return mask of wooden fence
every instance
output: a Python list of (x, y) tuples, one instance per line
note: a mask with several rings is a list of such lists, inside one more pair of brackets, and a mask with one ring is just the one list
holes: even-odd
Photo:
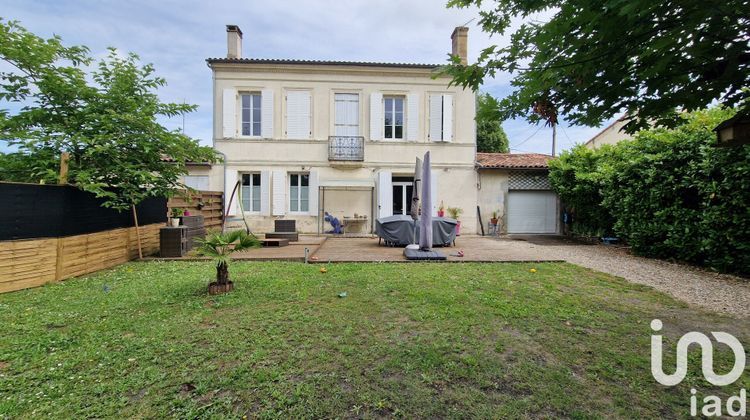
[[(64, 237), (4, 241), (0, 242), (0, 293), (29, 288), (86, 274), (115, 266), (138, 257), (137, 239), (134, 227), (109, 230), (87, 234)], [(159, 250), (159, 230), (164, 224), (158, 223), (140, 227), (141, 243), (144, 255), (156, 254)]]
[(197, 192), (184, 192), (177, 196), (170, 198), (167, 204), (169, 213), (174, 208), (182, 208), (188, 210), (191, 215), (204, 215), (204, 225), (207, 231), (220, 229), (223, 215), (223, 193), (215, 191), (199, 191)]

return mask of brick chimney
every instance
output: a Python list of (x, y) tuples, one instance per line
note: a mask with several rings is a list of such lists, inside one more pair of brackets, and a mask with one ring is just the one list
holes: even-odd
[(468, 64), (467, 56), (468, 52), (468, 33), (469, 27), (460, 26), (455, 28), (451, 36), (452, 42), (452, 55), (460, 57), (461, 64), (466, 65)]
[(242, 57), (242, 32), (238, 25), (226, 25), (227, 37), (227, 58), (238, 59)]

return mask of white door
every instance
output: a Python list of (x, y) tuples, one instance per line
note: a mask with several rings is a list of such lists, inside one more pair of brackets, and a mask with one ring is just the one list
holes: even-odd
[(508, 197), (508, 233), (513, 233), (518, 234), (523, 233), (546, 234), (552, 234), (556, 233), (557, 221), (557, 197), (552, 191), (510, 191)]
[(335, 136), (360, 136), (359, 125), (359, 94), (335, 93), (335, 119), (334, 123), (335, 127), (334, 132)]

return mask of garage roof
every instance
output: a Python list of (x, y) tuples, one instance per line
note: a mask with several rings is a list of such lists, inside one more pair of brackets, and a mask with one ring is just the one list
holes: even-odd
[(534, 153), (517, 154), (507, 153), (477, 153), (476, 162), (478, 168), (497, 168), (520, 169), (547, 169), (549, 160), (553, 159), (549, 155)]

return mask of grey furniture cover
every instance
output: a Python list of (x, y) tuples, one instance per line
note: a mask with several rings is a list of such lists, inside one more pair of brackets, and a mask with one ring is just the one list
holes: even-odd
[[(415, 226), (411, 216), (405, 215), (396, 215), (376, 219), (376, 234), (383, 239), (386, 245), (395, 246), (404, 246), (413, 243), (415, 232)], [(433, 217), (433, 246), (443, 246), (450, 245), (455, 239), (455, 232), (457, 223), (455, 219), (440, 217)], [(417, 238), (419, 234), (419, 225), (417, 222), (416, 231)]]

